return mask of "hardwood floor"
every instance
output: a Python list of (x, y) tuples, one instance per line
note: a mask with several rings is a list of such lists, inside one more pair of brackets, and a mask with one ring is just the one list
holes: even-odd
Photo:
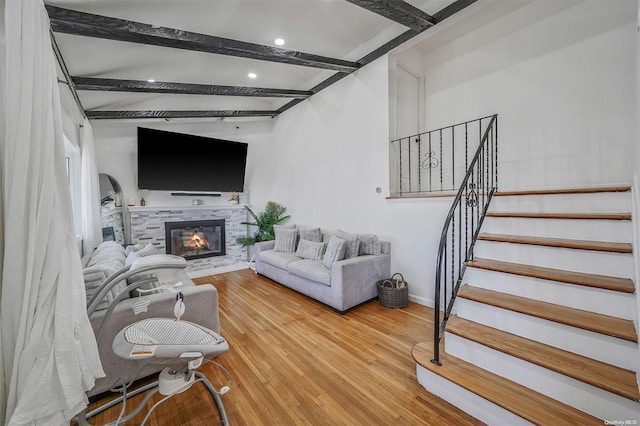
[[(221, 333), (230, 343), (230, 351), (216, 359), (234, 375), (234, 384), (230, 392), (222, 396), (231, 425), (476, 425), (480, 422), (428, 392), (417, 383), (411, 349), (416, 343), (431, 341), (432, 309), (412, 303), (403, 310), (384, 308), (375, 300), (344, 315), (337, 314), (330, 308), (247, 270), (194, 279), (197, 284), (210, 283), (219, 290)], [(201, 384), (197, 384), (183, 394), (170, 399), (153, 412), (148, 425), (219, 425), (219, 417), (212, 400)], [(208, 363), (202, 370), (218, 388), (228, 383), (226, 378)], [(121, 408), (115, 407), (96, 418), (96, 424), (116, 420)], [(127, 425), (140, 424), (144, 415), (139, 415)], [(137, 398), (130, 400), (129, 406), (137, 406)], [(148, 405), (161, 399), (156, 395)]]

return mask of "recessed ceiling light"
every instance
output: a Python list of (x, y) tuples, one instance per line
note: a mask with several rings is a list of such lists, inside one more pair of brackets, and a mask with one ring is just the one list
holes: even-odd
[(251, 73), (248, 73), (248, 77), (252, 79), (253, 79), (257, 78), (257, 74), (253, 72), (249, 72)]
[(274, 41), (275, 44), (279, 46), (281, 46), (285, 44), (285, 43), (284, 39), (280, 38), (276, 38)]
[(147, 82), (152, 83), (156, 82), (155, 81), (155, 79), (148, 79)]

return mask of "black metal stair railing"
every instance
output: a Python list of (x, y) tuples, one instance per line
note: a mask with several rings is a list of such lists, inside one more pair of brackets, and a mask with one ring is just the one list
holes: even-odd
[[(498, 184), (498, 169), (497, 165), (498, 147), (498, 114), (492, 116), (483, 133), (478, 147), (471, 161), (447, 216), (441, 235), (437, 257), (434, 304), (434, 356), (431, 362), (440, 365), (440, 342), (450, 315), (468, 262), (473, 259), (473, 249), (490, 202)], [(441, 319), (442, 308), (444, 312)]]
[(492, 116), (488, 116), (393, 140), (390, 142), (392, 183), (392, 195), (401, 196), (412, 196), (438, 192), (457, 191), (464, 176), (468, 169), (469, 157), (477, 150), (485, 130)]

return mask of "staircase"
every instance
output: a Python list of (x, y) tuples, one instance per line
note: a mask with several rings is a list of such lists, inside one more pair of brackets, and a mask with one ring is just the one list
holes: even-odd
[(611, 187), (549, 191), (496, 193), (480, 231), (474, 252), (474, 260), (468, 263), (454, 306), (454, 311), (447, 323), (440, 366), (430, 362), (433, 356), (432, 344), (422, 343), (415, 346), (412, 352), (417, 364), (418, 381), (429, 391), (442, 397), (485, 423), (493, 425), (536, 424), (601, 424), (605, 421), (640, 422), (639, 359), (637, 323), (638, 307), (634, 286), (635, 267), (632, 252), (631, 193), (629, 187)]

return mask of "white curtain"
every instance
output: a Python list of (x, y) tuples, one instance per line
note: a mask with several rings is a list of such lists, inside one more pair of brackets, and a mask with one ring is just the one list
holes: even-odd
[(85, 309), (85, 293), (79, 255), (76, 250), (71, 213), (70, 194), (66, 176), (60, 102), (53, 54), (50, 39), (48, 18), (42, 0), (6, 0), (5, 9), (6, 55), (3, 93), (6, 110), (1, 154), (4, 249), (2, 277), (0, 292), (0, 331), (6, 404), (3, 422), (9, 425), (62, 425), (87, 404), (85, 393), (102, 374), (96, 343)]
[(102, 232), (100, 206), (100, 200), (99, 177), (96, 158), (92, 128), (88, 119), (84, 119), (81, 135), (81, 198), (83, 249), (83, 256), (90, 253), (103, 241)]
[[(2, 346), (2, 328), (0, 323), (0, 424), (3, 424), (4, 415), (6, 411), (6, 400), (7, 390), (4, 372), (4, 360)], [(0, 302), (1, 298), (3, 268), (4, 248), (3, 223), (3, 181), (4, 177), (0, 170)], [(5, 76), (6, 67), (0, 65), (0, 137), (4, 138), (5, 132), (4, 120), (5, 114), (4, 100), (5, 84), (6, 79)], [(6, 64), (6, 47), (4, 18), (5, 0), (0, 0), (0, 64)], [(0, 139), (0, 168), (4, 164), (3, 139)], [(0, 303), (0, 321), (2, 321), (1, 308)]]

